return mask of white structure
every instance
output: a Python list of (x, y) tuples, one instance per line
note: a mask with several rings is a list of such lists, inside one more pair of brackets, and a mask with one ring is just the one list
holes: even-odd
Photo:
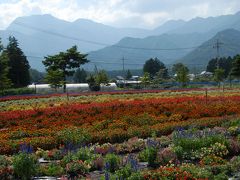
[[(48, 84), (31, 84), (33, 85), (29, 85), (28, 88), (35, 89), (36, 89), (36, 93), (39, 94), (56, 93), (62, 93), (63, 91), (63, 87), (57, 88), (57, 91)], [(90, 91), (89, 86), (87, 83), (82, 83), (80, 84), (66, 84), (66, 91), (71, 93), (72, 92), (86, 92)], [(109, 83), (109, 85), (105, 85), (101, 84), (101, 91), (110, 91), (118, 89), (115, 83)]]
[(213, 73), (212, 72), (202, 71), (200, 74), (200, 76), (209, 77), (213, 76)]

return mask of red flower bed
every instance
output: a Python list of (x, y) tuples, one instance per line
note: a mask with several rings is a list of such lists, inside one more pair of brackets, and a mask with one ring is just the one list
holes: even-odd
[[(159, 134), (170, 134), (177, 126), (187, 126), (193, 124), (201, 126), (208, 126), (215, 125), (225, 119), (217, 117), (224, 117), (230, 115), (240, 115), (240, 96), (233, 96), (231, 97), (209, 97), (207, 103), (205, 97), (190, 97), (168, 98), (125, 101), (116, 101), (105, 103), (79, 104), (73, 104), (56, 107), (41, 109), (18, 111), (0, 112), (0, 153), (10, 153), (17, 150), (19, 144), (23, 142), (31, 143), (35, 148), (40, 146), (46, 149), (55, 146), (60, 145), (55, 141), (58, 132), (67, 127), (76, 126), (85, 129), (90, 133), (92, 142), (118, 142), (134, 136), (148, 137), (154, 130)], [(215, 118), (210, 120), (208, 118)]]

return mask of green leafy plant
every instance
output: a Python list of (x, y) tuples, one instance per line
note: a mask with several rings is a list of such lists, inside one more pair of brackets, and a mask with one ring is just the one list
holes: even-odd
[(14, 156), (13, 159), (13, 168), (15, 176), (22, 179), (23, 180), (27, 180), (31, 179), (32, 176), (36, 173), (37, 165), (36, 158), (32, 157), (34, 156), (29, 154), (24, 153), (20, 153), (20, 154)]
[(90, 135), (82, 129), (75, 127), (70, 127), (72, 128), (67, 128), (61, 131), (57, 134), (57, 140), (61, 143), (71, 143), (75, 145), (79, 145), (84, 144), (89, 141), (90, 137)]
[(66, 165), (66, 171), (70, 178), (80, 177), (85, 175), (88, 171), (89, 173), (89, 170), (91, 167), (88, 163), (87, 164), (85, 160), (84, 162), (80, 160), (75, 160), (71, 162)]
[(106, 165), (107, 164), (110, 166), (106, 169), (109, 170), (111, 172), (115, 172), (118, 168), (119, 170), (120, 160), (120, 159), (117, 155), (113, 154), (107, 154), (105, 158)]

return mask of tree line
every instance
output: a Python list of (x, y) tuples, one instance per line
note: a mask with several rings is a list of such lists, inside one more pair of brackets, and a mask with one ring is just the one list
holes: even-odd
[[(80, 66), (89, 62), (86, 54), (79, 52), (77, 46), (74, 46), (68, 49), (64, 52), (60, 52), (56, 55), (46, 56), (42, 62), (46, 69), (46, 73), (44, 76), (37, 71), (30, 68), (29, 62), (21, 49), (17, 40), (15, 37), (9, 36), (9, 41), (6, 47), (4, 47), (0, 40), (0, 90), (11, 88), (18, 88), (25, 87), (30, 84), (31, 78), (42, 78), (46, 82), (56, 89), (62, 86), (65, 93), (66, 91), (66, 84), (69, 77), (73, 78), (75, 82), (80, 83), (87, 82), (91, 90), (100, 90), (100, 83), (109, 84), (109, 78), (106, 71), (95, 69), (92, 73), (88, 73), (82, 68), (81, 70)], [(150, 84), (160, 84), (164, 82), (174, 81), (178, 81), (183, 87), (186, 86), (189, 81), (189, 73), (190, 71), (188, 67), (181, 63), (174, 64), (171, 70), (173, 77), (169, 76), (169, 71), (165, 64), (157, 58), (151, 58), (146, 61), (143, 67), (143, 71), (144, 73), (141, 80), (145, 87)], [(225, 79), (240, 78), (240, 54), (234, 57), (222, 58), (217, 58), (210, 60), (205, 71), (212, 72), (214, 75), (213, 80), (219, 83)], [(130, 79), (132, 76), (131, 70), (127, 70), (124, 74), (124, 79)]]

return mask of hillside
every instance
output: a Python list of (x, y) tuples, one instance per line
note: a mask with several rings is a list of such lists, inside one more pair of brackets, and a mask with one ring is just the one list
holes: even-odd
[[(128, 37), (123, 39), (116, 44), (112, 46), (107, 47), (97, 51), (90, 52), (88, 58), (89, 56), (90, 61), (103, 61), (107, 64), (104, 64), (104, 68), (111, 69), (120, 69), (123, 67), (121, 66), (123, 56), (125, 59), (125, 67), (131, 69), (138, 68), (142, 68), (145, 61), (152, 57), (157, 57), (163, 62), (167, 64), (171, 63), (177, 59), (181, 58), (193, 49), (189, 49), (179, 50), (178, 48), (183, 46), (186, 47), (194, 47), (199, 45), (210, 38), (211, 35), (206, 33), (205, 34), (195, 33), (190, 34), (186, 34), (182, 35), (176, 34), (164, 34), (157, 36), (152, 36), (140, 39), (141, 38), (132, 38)], [(176, 48), (176, 50), (167, 50), (169, 49), (173, 49)]]
[(219, 56), (223, 57), (234, 56), (240, 53), (240, 31), (232, 29), (228, 29), (218, 33), (212, 38), (209, 40), (205, 42), (199, 47), (188, 54), (182, 58), (181, 58), (180, 62), (187, 64), (193, 64), (197, 65), (206, 66), (209, 60), (216, 57), (217, 55), (217, 51), (213, 46), (217, 41), (218, 40), (223, 44), (220, 46), (220, 50)]
[[(89, 53), (89, 59), (95, 62), (108, 70), (116, 68), (119, 69), (123, 55), (126, 59), (126, 65), (131, 63), (134, 68), (138, 64), (142, 64), (147, 59), (151, 57), (158, 57), (167, 64), (171, 63), (187, 55), (192, 49), (173, 51), (145, 50), (148, 49), (169, 49), (199, 46), (201, 44), (214, 36), (218, 32), (227, 29), (232, 28), (240, 30), (240, 13), (216, 17), (202, 18), (195, 18), (189, 21), (177, 20), (171, 20), (152, 30), (148, 30), (136, 28), (116, 28), (89, 20), (85, 19), (79, 19), (73, 22), (65, 21), (54, 17), (50, 15), (36, 15), (18, 18), (5, 30), (0, 32), (0, 36), (6, 45), (9, 34), (15, 36), (19, 41), (20, 46), (28, 57), (31, 66), (39, 70), (43, 70), (43, 66), (41, 62), (44, 56), (54, 54), (65, 50), (73, 45), (77, 45), (82, 53)], [(120, 48), (117, 46), (130, 47), (132, 48)], [(105, 61), (102, 64), (96, 61)], [(87, 66), (92, 67), (93, 62)]]

